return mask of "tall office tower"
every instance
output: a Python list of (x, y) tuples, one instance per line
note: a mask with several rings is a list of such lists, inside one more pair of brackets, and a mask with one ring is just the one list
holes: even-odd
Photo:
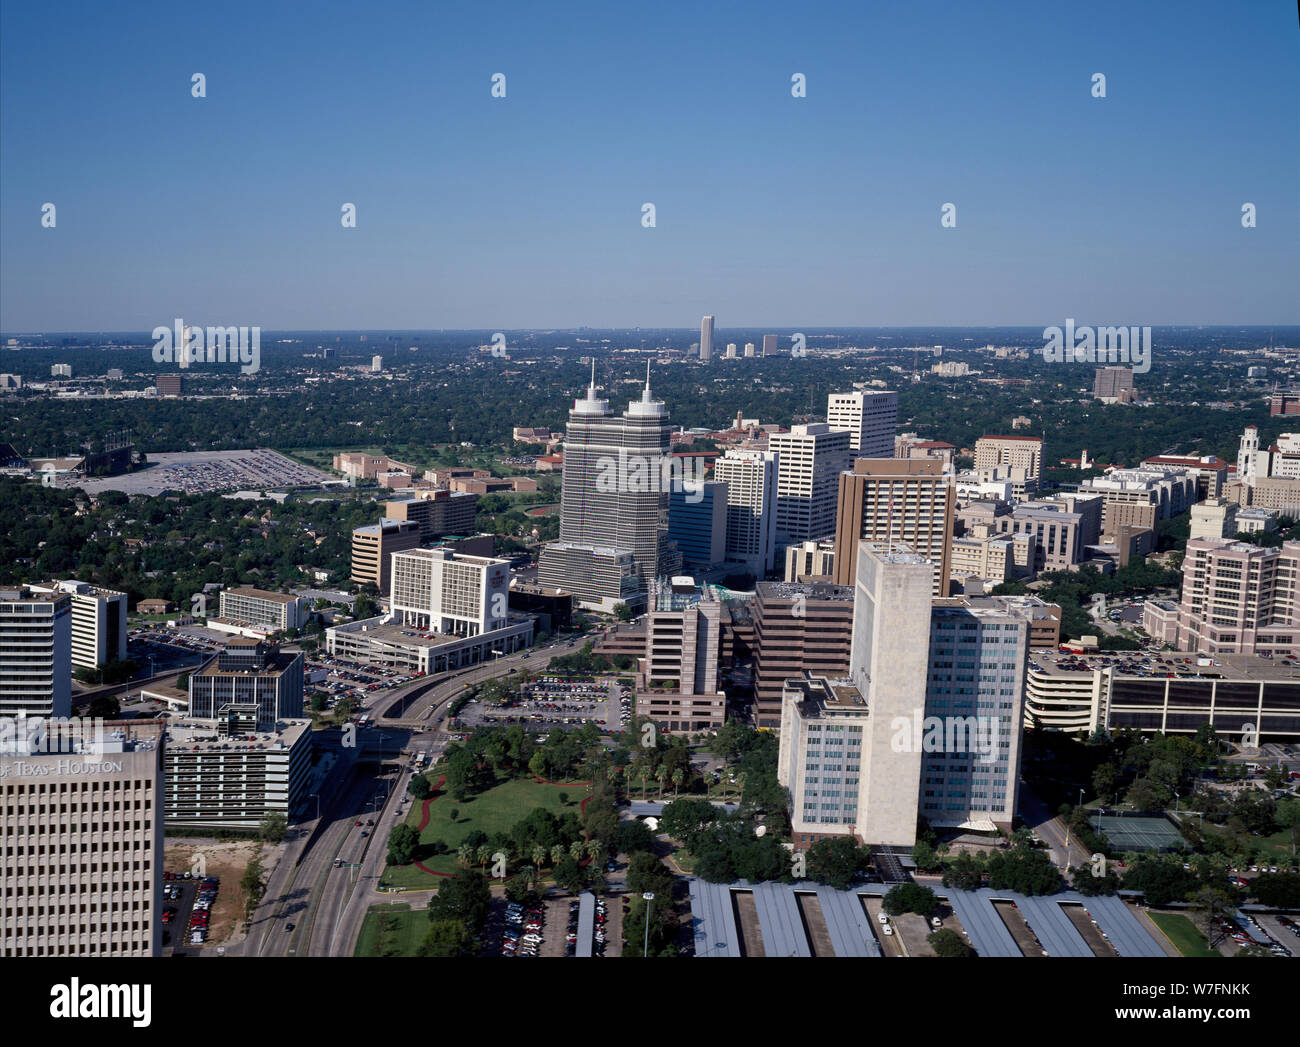
[(725, 482), (685, 480), (670, 493), (668, 536), (676, 543), (685, 563), (706, 567), (721, 563), (726, 557), (728, 498), (728, 486)]
[(393, 554), (391, 608), (395, 618), (404, 624), (419, 626), (446, 635), (475, 636), (503, 628), (508, 620), (509, 560), (465, 555), (439, 548), (410, 550)]
[(773, 334), (764, 334), (762, 341), (762, 351), (761, 355), (764, 357), (775, 356), (777, 352), (777, 335)]
[[(619, 602), (643, 603), (650, 583), (656, 577), (678, 573), (682, 557), (667, 537), (669, 483), (665, 482), (671, 464), (670, 427), (664, 402), (653, 399), (649, 381), (649, 364), (642, 399), (631, 402), (621, 416), (612, 413), (608, 401), (597, 397), (594, 364), (587, 398), (576, 400), (565, 430), (559, 541), (546, 545), (539, 560), (538, 580), (541, 585), (574, 593), (580, 605), (609, 611)], [(631, 556), (634, 579), (627, 578), (624, 554)]]
[(716, 480), (727, 483), (726, 560), (744, 563), (760, 579), (773, 570), (775, 564), (777, 455), (770, 451), (728, 449), (715, 463), (714, 474)]
[(351, 580), (358, 585), (373, 584), (381, 595), (388, 592), (391, 575), (392, 555), (397, 552), (418, 548), (421, 538), (421, 527), (417, 522), (393, 519), (385, 517), (375, 524), (356, 528), (352, 531), (351, 548)]
[(67, 593), (71, 598), (71, 660), (74, 667), (98, 668), (112, 660), (125, 660), (127, 656), (127, 596), (123, 592), (94, 586), (82, 581), (59, 581), (49, 585), (31, 585), (32, 593)]
[(928, 678), (925, 713), (932, 726), (942, 723), (944, 744), (924, 753), (919, 814), (931, 825), (986, 831), (1010, 831), (1017, 801), (1025, 678), (1030, 636), (1029, 615), (1001, 604), (996, 598), (959, 598), (934, 601), (930, 621)]
[(864, 391), (849, 393), (833, 393), (828, 395), (827, 422), (833, 431), (844, 431), (850, 434), (850, 449), (855, 456), (871, 458), (893, 458), (897, 415), (897, 393), (893, 391)]
[(725, 357), (727, 359), (733, 359), (737, 358), (737, 343), (727, 343)]
[(145, 957), (161, 955), (161, 909), (157, 901), (163, 863), (161, 739), (97, 739), (91, 752), (37, 751), (18, 760), (1, 757), (0, 806), (0, 890), (5, 901), (0, 930), (0, 957)]
[(769, 450), (778, 455), (776, 506), (776, 540), (778, 548), (783, 549), (790, 544), (827, 536), (835, 532), (837, 495), (840, 473), (850, 467), (849, 433), (833, 431), (825, 422), (793, 426), (789, 433), (774, 433), (769, 438)]
[(745, 358), (754, 358), (756, 354), (756, 348), (754, 343), (749, 342), (744, 344), (743, 354)]
[(26, 587), (0, 589), (0, 718), (18, 715), (68, 717), (71, 711), (70, 697), (72, 616), (71, 597), (65, 593), (37, 593)]
[(928, 660), (931, 572), (929, 562), (902, 547), (863, 545), (855, 559), (849, 662), (837, 671), (794, 673), (783, 683), (777, 779), (790, 791), (792, 828), (796, 848), (823, 838), (851, 834), (865, 843), (904, 846), (914, 844), (923, 757), (918, 746), (898, 744), (899, 721), (911, 725), (924, 708)]
[(755, 726), (773, 728), (780, 726), (782, 691), (784, 681), (805, 671), (838, 677), (848, 670), (854, 619), (853, 589), (824, 583), (784, 583), (759, 581), (752, 610), (753, 632), (752, 640)]
[(954, 525), (955, 489), (941, 459), (878, 459), (860, 458), (854, 461), (853, 471), (840, 474), (837, 520), (835, 530), (835, 579), (838, 585), (851, 584), (857, 573), (856, 557), (860, 541), (905, 542), (912, 551), (929, 559), (933, 567), (933, 595), (948, 596), (951, 569), (951, 545)]
[(696, 587), (691, 577), (655, 580), (649, 598), (643, 668), (637, 678), (636, 715), (650, 718), (661, 730), (690, 732), (720, 728), (725, 720), (726, 696), (720, 685), (719, 668), (722, 604), (716, 589), (711, 586)]
[(706, 315), (702, 319), (699, 347), (699, 359), (705, 363), (711, 361), (713, 340), (714, 316)]
[(155, 380), (155, 386), (159, 397), (179, 397), (184, 395), (184, 376), (179, 374), (159, 374)]
[(1108, 401), (1116, 401), (1120, 399), (1123, 392), (1134, 390), (1134, 373), (1133, 368), (1113, 366), (1096, 369), (1093, 396)]
[(372, 373), (381, 373), (383, 369), (383, 357), (380, 355), (376, 355), (372, 357), (371, 368)]
[(233, 637), (224, 642), (224, 647), (189, 679), (189, 715), (194, 718), (208, 720), (224, 719), (232, 712), (249, 715), (257, 731), (272, 729), (278, 720), (303, 717), (304, 656), (301, 652), (289, 653), (259, 640)]
[(990, 469), (1001, 465), (1026, 469), (1026, 478), (1036, 483), (1041, 477), (1043, 442), (1041, 438), (1016, 436), (983, 436), (975, 442), (975, 470)]
[(386, 515), (389, 519), (419, 523), (421, 542), (448, 535), (468, 535), (474, 532), (479, 494), (441, 490), (421, 490), (414, 497), (394, 500), (384, 503)]

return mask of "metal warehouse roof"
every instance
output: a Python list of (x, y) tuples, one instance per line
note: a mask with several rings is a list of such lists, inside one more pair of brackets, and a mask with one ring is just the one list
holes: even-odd
[(591, 892), (585, 891), (579, 895), (579, 911), (575, 955), (579, 957), (591, 957), (593, 953), (595, 898)]
[(880, 946), (871, 929), (869, 921), (857, 893), (853, 891), (840, 891), (830, 887), (818, 886), (816, 893), (831, 940), (835, 955), (839, 957), (867, 957), (880, 955)]
[(755, 885), (751, 888), (756, 907), (765, 955), (787, 957), (793, 956), (811, 957), (811, 952), (793, 887), (783, 884), (764, 883)]

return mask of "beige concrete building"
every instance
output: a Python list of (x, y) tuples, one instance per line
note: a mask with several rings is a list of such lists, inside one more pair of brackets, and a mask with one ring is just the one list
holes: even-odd
[(386, 594), (390, 587), (392, 558), (395, 553), (418, 548), (421, 540), (421, 529), (418, 523), (385, 518), (377, 523), (353, 529), (351, 543), (351, 581), (357, 585), (372, 584), (380, 594)]
[(306, 600), (291, 595), (249, 587), (236, 587), (221, 591), (219, 605), (219, 618), (229, 622), (267, 625), (276, 630), (301, 629), (307, 620)]
[(0, 957), (147, 957), (160, 955), (162, 934), (158, 896), (163, 857), (161, 749), (155, 737), (129, 741), (108, 737), (80, 752), (0, 752)]
[(830, 534), (835, 528), (838, 476), (850, 466), (850, 434), (845, 431), (836, 431), (823, 422), (792, 426), (789, 433), (774, 433), (769, 437), (768, 450), (777, 454), (776, 515), (776, 543), (778, 548)]
[(57, 581), (48, 586), (32, 585), (32, 592), (64, 592), (71, 597), (71, 658), (73, 666), (95, 669), (113, 660), (124, 660), (127, 656), (127, 595), (123, 592), (95, 586), (83, 581)]
[(752, 610), (753, 633), (752, 642), (756, 726), (771, 728), (780, 727), (782, 696), (785, 680), (799, 676), (806, 670), (816, 675), (841, 676), (848, 670), (853, 624), (853, 588), (821, 583), (792, 583), (758, 582)]
[(797, 582), (817, 580), (831, 581), (834, 570), (834, 539), (821, 539), (807, 541), (797, 545), (789, 546), (786, 550), (784, 582)]
[(993, 530), (988, 524), (976, 525), (970, 533), (952, 540), (951, 565), (950, 573), (953, 580), (975, 577), (993, 586), (1008, 580), (1033, 576), (1036, 556), (1036, 539), (1032, 533), (1001, 533)]
[(1221, 537), (1188, 540), (1183, 565), (1183, 585), (1179, 607), (1177, 649), (1215, 654), (1268, 654), (1288, 657), (1300, 650), (1300, 619), (1297, 615), (1297, 580), (1300, 575), (1300, 542), (1286, 542), (1279, 548), (1266, 548)]
[(1211, 538), (1232, 538), (1237, 532), (1236, 520), (1239, 506), (1225, 498), (1219, 497), (1200, 502), (1192, 506), (1190, 513), (1190, 539)]
[(726, 696), (720, 686), (719, 665), (722, 604), (716, 589), (710, 586), (696, 587), (690, 577), (656, 581), (649, 595), (644, 654), (637, 677), (636, 714), (650, 719), (662, 730), (672, 732), (694, 732), (719, 728), (725, 720)]
[(1001, 466), (1009, 466), (1013, 468), (1024, 468), (1028, 479), (1035, 482), (1041, 478), (1043, 443), (1042, 438), (1027, 436), (994, 436), (986, 435), (977, 440), (975, 446), (975, 470), (981, 470)]

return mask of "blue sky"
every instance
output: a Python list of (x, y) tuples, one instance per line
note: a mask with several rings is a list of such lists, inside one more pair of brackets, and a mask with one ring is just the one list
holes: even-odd
[[(712, 312), (721, 326), (1102, 323), (1282, 324), (1300, 322), (1300, 33), (1290, 0), (1225, 3), (494, 3), (0, 3), (0, 330), (148, 329), (176, 318), (287, 329), (691, 326)], [(940, 228), (940, 207), (957, 204), (957, 228)], [(1092, 73), (1107, 75), (1107, 98), (1090, 97)], [(342, 203), (357, 205), (357, 228), (340, 227)], [(192, 73), (206, 74), (207, 98), (190, 97)], [(57, 228), (41, 228), (41, 205), (56, 203)], [(1241, 228), (1242, 203), (1257, 205), (1257, 228)], [(495, 72), (507, 75), (507, 98), (489, 97)], [(807, 75), (807, 98), (790, 97), (794, 72)], [(655, 203), (657, 227), (641, 227), (642, 203)]]

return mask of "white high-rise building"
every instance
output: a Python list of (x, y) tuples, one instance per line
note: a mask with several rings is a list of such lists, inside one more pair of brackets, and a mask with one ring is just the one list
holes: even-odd
[(714, 479), (727, 483), (726, 537), (725, 556), (728, 561), (744, 562), (759, 579), (772, 570), (775, 562), (777, 455), (770, 451), (730, 449), (715, 462)]
[(446, 548), (402, 550), (392, 555), (391, 576), (392, 580), (391, 609), (395, 618), (403, 624), (420, 626), (446, 635), (475, 636), (505, 627), (508, 623), (509, 560), (456, 554)]
[(0, 589), (0, 718), (19, 715), (66, 717), (70, 715), (72, 610), (71, 597), (63, 592), (36, 592), (26, 587)]
[(711, 360), (713, 339), (714, 321), (714, 316), (708, 314), (702, 318), (699, 352), (701, 362), (707, 363)]
[(749, 342), (744, 345), (743, 354), (745, 358), (754, 358), (756, 354), (756, 347), (754, 343)]
[(97, 587), (81, 581), (61, 581), (48, 586), (31, 585), (32, 592), (47, 593), (67, 593), (71, 598), (71, 659), (73, 667), (98, 668), (112, 660), (125, 660), (127, 656), (127, 595), (123, 592)]
[(372, 373), (381, 373), (383, 369), (383, 357), (380, 355), (376, 355), (372, 357), (371, 368)]
[(850, 449), (855, 457), (886, 458), (893, 456), (896, 432), (898, 399), (895, 391), (872, 390), (847, 393), (831, 393), (828, 397), (827, 422), (833, 431), (844, 431), (850, 433)]
[(776, 499), (776, 542), (779, 550), (791, 544), (834, 534), (836, 526), (836, 507), (840, 473), (851, 467), (850, 434), (834, 431), (825, 422), (793, 426), (790, 432), (771, 434), (768, 448), (779, 456)]

